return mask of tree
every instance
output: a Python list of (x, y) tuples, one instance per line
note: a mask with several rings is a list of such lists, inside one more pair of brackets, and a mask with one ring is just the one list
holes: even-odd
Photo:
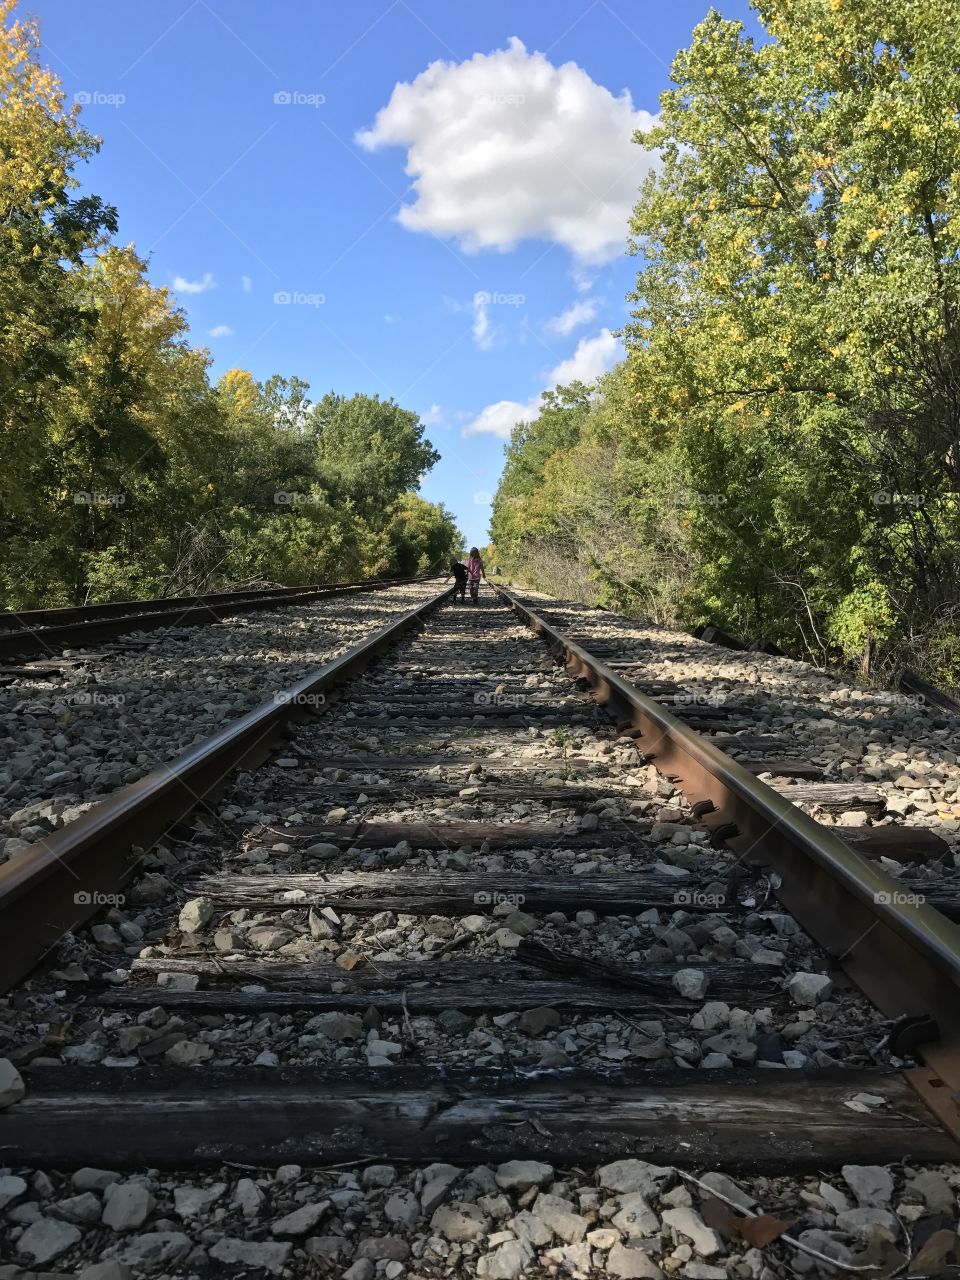
[(16, 515), (28, 509), (34, 498), (26, 481), (31, 465), (49, 449), (49, 406), (70, 376), (70, 343), (93, 319), (71, 282), (71, 270), (116, 227), (116, 212), (95, 196), (74, 197), (69, 193), (78, 185), (72, 170), (99, 148), (99, 140), (78, 125), (79, 108), (66, 108), (60, 80), (38, 62), (39, 34), (36, 22), (13, 20), (14, 0), (0, 0), (0, 520), (8, 533)]
[(338, 500), (351, 501), (366, 513), (381, 511), (404, 491), (415, 488), (422, 477), (439, 459), (439, 455), (423, 437), (424, 427), (415, 413), (402, 408), (391, 399), (385, 401), (359, 393), (349, 398), (330, 392), (314, 405), (307, 418), (306, 426), (316, 442), (318, 470), (321, 482)]

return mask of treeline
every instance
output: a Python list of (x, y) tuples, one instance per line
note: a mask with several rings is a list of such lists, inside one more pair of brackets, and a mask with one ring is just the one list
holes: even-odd
[(755, 43), (739, 24), (712, 13), (695, 29), (690, 47), (677, 56), (657, 127), (636, 140), (663, 157), (641, 192), (630, 227), (632, 251), (643, 259), (624, 332), (628, 358), (595, 388), (563, 388), (545, 398), (539, 419), (515, 429), (495, 505), (493, 534), (500, 561), (544, 586), (689, 627), (710, 618), (747, 639), (763, 637), (819, 663), (840, 660), (887, 679), (905, 663), (955, 687), (960, 681), (960, 224), (956, 218), (960, 164), (960, 27), (955, 6), (940, 0), (787, 0), (755, 5), (767, 38)]
[(77, 108), (67, 106), (59, 80), (40, 64), (36, 24), (13, 20), (14, 0), (0, 2), (0, 607), (17, 608), (195, 591), (256, 582), (294, 584), (381, 574), (411, 575), (441, 566), (461, 540), (450, 514), (415, 493), (420, 477), (438, 460), (415, 413), (375, 397), (326, 395), (311, 403), (307, 382), (277, 376), (262, 384), (241, 369), (211, 385), (208, 352), (190, 346), (185, 317), (147, 277), (146, 264), (132, 248), (112, 244), (117, 212), (97, 197), (77, 195), (76, 167), (96, 151), (100, 142), (82, 127)]

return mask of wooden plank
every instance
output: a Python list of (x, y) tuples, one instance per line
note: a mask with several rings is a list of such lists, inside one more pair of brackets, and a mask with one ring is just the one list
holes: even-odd
[[(612, 758), (602, 762), (593, 759), (527, 758), (514, 755), (492, 756), (478, 754), (458, 755), (448, 752), (441, 754), (405, 755), (378, 754), (365, 755), (358, 750), (355, 754), (340, 756), (323, 756), (321, 763), (324, 768), (340, 768), (350, 772), (415, 771), (441, 766), (445, 771), (481, 769), (485, 775), (502, 771), (524, 771), (545, 774), (573, 769), (582, 772), (594, 769), (604, 771), (620, 763)], [(469, 750), (469, 743), (463, 745)]]
[[(600, 1011), (633, 1010), (656, 1018), (659, 1009), (694, 1010), (703, 1003), (682, 998), (673, 986), (673, 977), (681, 966), (630, 967), (634, 984), (596, 981), (593, 977), (542, 975), (539, 971), (509, 960), (497, 963), (415, 962), (378, 962), (346, 973), (332, 963), (298, 964), (262, 962), (252, 953), (242, 959), (218, 961), (200, 958), (138, 960), (133, 964), (137, 973), (187, 972), (202, 978), (203, 990), (184, 992), (142, 984), (119, 989), (112, 987), (87, 995), (87, 1005), (138, 1010), (160, 1006), (196, 1014), (209, 1011), (238, 1012), (341, 1009), (362, 1011), (372, 1005), (385, 1012), (397, 1012), (406, 1007), (411, 1012), (435, 1013), (445, 1010), (515, 1010), (545, 1007)], [(750, 965), (702, 965), (710, 980), (710, 999), (722, 999), (741, 1008), (757, 1008), (783, 1003), (784, 996), (773, 977), (758, 979)], [(265, 984), (265, 990), (253, 992), (231, 989), (238, 984)]]
[[(534, 785), (482, 778), (469, 784), (469, 789), (477, 794), (463, 798), (464, 803), (480, 803), (557, 802), (562, 806), (576, 809), (590, 806), (600, 799), (619, 799), (644, 798), (635, 787), (616, 787), (605, 780), (605, 785), (572, 783), (566, 784)], [(382, 797), (388, 802), (398, 800), (397, 786), (389, 783), (333, 783), (321, 779), (314, 787), (271, 789), (270, 804), (275, 807), (279, 799), (299, 807), (301, 812), (310, 812), (313, 807), (328, 807), (331, 799), (355, 798), (362, 794), (371, 799)], [(467, 785), (463, 779), (450, 782), (428, 779), (414, 783), (402, 798), (407, 801), (441, 797), (458, 798)]]
[[(618, 819), (615, 829), (605, 832), (565, 832), (557, 825), (529, 822), (500, 823), (466, 820), (427, 822), (361, 821), (330, 825), (303, 824), (284, 831), (284, 837), (291, 843), (333, 843), (344, 848), (389, 848), (403, 841), (418, 849), (455, 849), (465, 845), (476, 846), (486, 843), (492, 848), (556, 848), (574, 844), (582, 848), (620, 846), (643, 834), (640, 828)], [(276, 834), (276, 827), (257, 824), (245, 829), (246, 838), (254, 840), (264, 833)]]
[(395, 724), (399, 721), (447, 721), (472, 723), (472, 718), (515, 720), (518, 716), (525, 721), (540, 719), (569, 719), (574, 716), (589, 717), (591, 723), (603, 723), (609, 719), (595, 703), (577, 703), (553, 705), (549, 707), (536, 703), (477, 703), (463, 699), (459, 704), (433, 702), (433, 714), (427, 714), (424, 705), (399, 703), (384, 707), (359, 707), (351, 702), (348, 708), (357, 714), (344, 719), (344, 728), (356, 724)]
[[(226, 1161), (270, 1167), (293, 1162), (311, 1167), (380, 1158), (392, 1162), (448, 1160), (464, 1166), (529, 1157), (580, 1168), (630, 1156), (666, 1165), (714, 1167), (770, 1174), (834, 1169), (846, 1163), (889, 1163), (909, 1154), (914, 1163), (955, 1161), (960, 1153), (951, 1139), (936, 1125), (900, 1074), (850, 1070), (813, 1074), (784, 1070), (689, 1071), (632, 1069), (592, 1073), (575, 1070), (457, 1070), (414, 1064), (378, 1069), (353, 1066), (341, 1069), (204, 1067), (202, 1071), (142, 1067), (126, 1072), (100, 1068), (37, 1068), (26, 1071), (27, 1097), (0, 1115), (0, 1146), (9, 1167), (214, 1168)], [(856, 1115), (845, 1104), (859, 1091), (879, 1096), (886, 1104)]]
[(537, 876), (521, 873), (493, 872), (481, 873), (451, 872), (412, 874), (370, 871), (358, 872), (347, 871), (325, 874), (214, 875), (194, 881), (188, 888), (189, 895), (203, 894), (232, 908), (251, 907), (273, 909), (324, 904), (356, 914), (389, 910), (414, 914), (466, 915), (480, 913), (502, 901), (512, 902), (531, 912), (593, 910), (605, 914), (636, 914), (651, 907), (682, 908), (693, 911), (715, 911), (719, 906), (713, 894), (698, 894), (692, 877), (681, 879), (662, 874), (626, 873), (617, 875)]
[(830, 812), (856, 811), (861, 810), (873, 817), (885, 811), (885, 796), (874, 784), (842, 783), (799, 783), (794, 785), (778, 784), (775, 780), (771, 785), (794, 804), (803, 804), (820, 808)]
[(944, 861), (951, 855), (951, 847), (935, 830), (928, 828), (891, 825), (837, 829), (842, 838), (865, 856), (872, 859), (886, 857), (905, 863), (923, 863)]
[(790, 777), (810, 781), (820, 781), (823, 777), (822, 769), (808, 760), (792, 758), (772, 758), (746, 759), (740, 758), (739, 764), (753, 774), (769, 773), (776, 777)]
[(903, 672), (900, 682), (900, 690), (912, 695), (932, 706), (955, 713), (960, 712), (960, 704), (949, 694), (924, 680), (914, 672), (908, 669)]

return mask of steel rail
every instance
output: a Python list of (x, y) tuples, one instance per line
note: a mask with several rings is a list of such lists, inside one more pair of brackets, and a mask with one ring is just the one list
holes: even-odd
[(337, 657), (170, 762), (117, 791), (65, 827), (40, 840), (0, 867), (0, 991), (5, 991), (27, 974), (66, 933), (102, 909), (104, 896), (119, 892), (132, 876), (143, 854), (162, 833), (223, 789), (231, 772), (242, 765), (258, 765), (275, 745), (290, 720), (307, 719), (326, 704), (318, 696), (359, 672), (453, 594), (450, 586), (399, 617)]
[(556, 659), (592, 685), (596, 699), (619, 713), (633, 726), (642, 756), (684, 793), (717, 844), (723, 844), (748, 865), (766, 867), (778, 876), (777, 897), (847, 976), (889, 1019), (928, 1018), (936, 1023), (935, 1037), (917, 1049), (926, 1065), (904, 1074), (956, 1138), (960, 1131), (960, 926), (924, 902), (910, 902), (896, 881), (850, 847), (832, 829), (824, 827), (616, 673), (608, 665), (521, 602), (505, 588), (495, 584), (494, 590), (550, 647)]
[[(225, 593), (217, 597), (185, 597), (101, 605), (73, 610), (32, 611), (22, 614), (0, 615), (0, 627), (7, 625), (13, 629), (0, 634), (0, 659), (44, 651), (50, 653), (68, 646), (82, 646), (132, 632), (153, 630), (173, 626), (194, 626), (212, 624), (234, 613), (263, 611), (303, 604), (334, 595), (344, 595), (391, 588), (430, 579), (411, 578), (347, 583), (255, 593)], [(50, 614), (75, 615), (56, 621), (49, 619)], [(23, 623), (3, 623), (6, 617), (20, 618)], [(31, 622), (31, 618), (39, 618), (38, 625)]]
[(430, 574), (417, 577), (397, 578), (376, 578), (305, 584), (283, 587), (241, 588), (220, 592), (211, 592), (193, 595), (154, 597), (142, 599), (127, 599), (91, 605), (0, 611), (0, 631), (29, 629), (40, 626), (90, 621), (145, 612), (175, 611), (182, 607), (228, 604), (248, 599), (282, 598), (321, 591), (345, 591), (350, 588), (373, 589), (429, 580)]

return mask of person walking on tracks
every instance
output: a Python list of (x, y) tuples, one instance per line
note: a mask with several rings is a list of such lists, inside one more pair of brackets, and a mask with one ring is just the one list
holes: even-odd
[(482, 560), (478, 548), (472, 546), (466, 568), (472, 603), (476, 606), (478, 602), (479, 588), (481, 577), (486, 577)]
[(454, 602), (456, 602), (458, 594), (461, 601), (465, 603), (465, 596), (468, 577), (468, 567), (456, 558), (450, 562), (449, 573), (455, 578), (454, 591)]

